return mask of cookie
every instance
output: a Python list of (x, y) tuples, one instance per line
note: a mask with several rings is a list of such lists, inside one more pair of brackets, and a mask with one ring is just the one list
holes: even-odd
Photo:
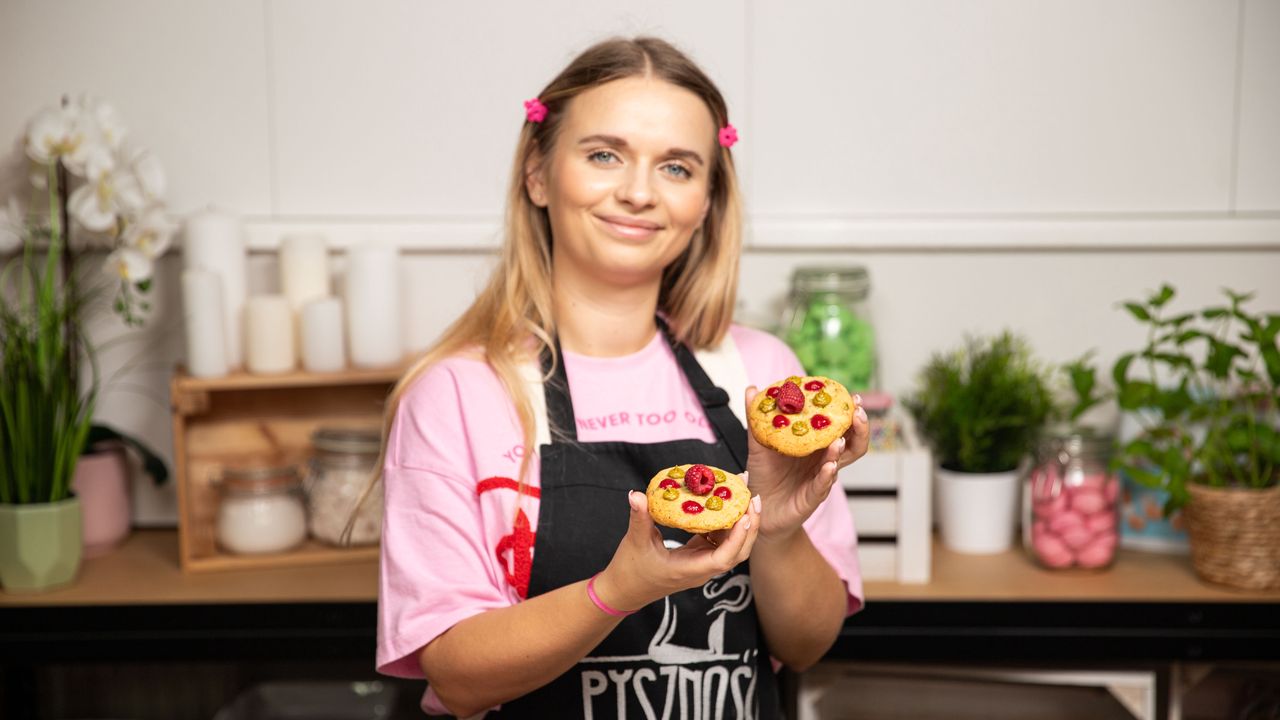
[(847, 389), (837, 381), (823, 376), (792, 376), (761, 391), (752, 400), (748, 412), (749, 430), (761, 444), (787, 456), (804, 457), (816, 451), (826, 448), (846, 433), (851, 426), (856, 404)]
[(751, 498), (748, 487), (740, 476), (711, 466), (696, 464), (686, 464), (663, 469), (652, 478), (646, 491), (649, 511), (654, 521), (660, 524), (694, 533), (701, 533), (730, 528), (746, 511)]

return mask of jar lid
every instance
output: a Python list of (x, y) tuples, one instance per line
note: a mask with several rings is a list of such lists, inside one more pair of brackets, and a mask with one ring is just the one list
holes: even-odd
[(369, 455), (377, 455), (381, 447), (381, 429), (374, 426), (366, 427), (321, 427), (312, 434), (312, 443), (317, 450), (325, 452), (346, 454)]
[(828, 292), (846, 294), (861, 299), (869, 295), (870, 287), (869, 273), (863, 265), (841, 267), (819, 266), (803, 266), (795, 268), (792, 277), (792, 287), (794, 292), (801, 293)]
[(1051, 430), (1043, 436), (1043, 440), (1053, 446), (1055, 450), (1063, 451), (1072, 456), (1086, 455), (1096, 457), (1110, 457), (1115, 451), (1115, 437), (1110, 434), (1100, 432), (1092, 428), (1059, 428)]
[(238, 494), (262, 494), (284, 491), (300, 486), (301, 480), (296, 465), (275, 465), (271, 466), (227, 467), (222, 470), (220, 481), (226, 491)]

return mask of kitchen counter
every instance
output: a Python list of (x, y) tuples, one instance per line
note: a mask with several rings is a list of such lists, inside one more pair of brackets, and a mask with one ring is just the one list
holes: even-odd
[[(933, 582), (921, 586), (872, 581), (866, 585), (867, 608), (849, 619), (830, 656), (838, 659), (935, 661), (976, 660), (1031, 662), (1099, 659), (1145, 661), (1280, 658), (1280, 592), (1242, 592), (1211, 586), (1198, 581), (1186, 556), (1123, 551), (1109, 571), (1045, 571), (1034, 566), (1019, 550), (991, 556), (960, 555), (935, 545)], [(0, 593), (0, 664), (78, 659), (372, 657), (375, 636), (377, 565), (370, 561), (294, 568), (183, 573), (178, 564), (176, 532), (142, 529), (106, 556), (84, 560), (78, 580), (68, 588), (32, 595)]]

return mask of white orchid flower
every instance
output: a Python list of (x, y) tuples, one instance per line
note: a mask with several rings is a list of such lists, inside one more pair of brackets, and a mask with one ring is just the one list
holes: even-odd
[(46, 166), (61, 158), (68, 162), (68, 168), (73, 158), (76, 165), (80, 165), (83, 161), (85, 138), (83, 125), (79, 122), (77, 107), (63, 107), (47, 108), (36, 115), (29, 124), (26, 131), (26, 153), (33, 161)]
[(148, 279), (153, 275), (154, 265), (152, 259), (139, 250), (131, 247), (120, 247), (110, 253), (107, 258), (103, 270), (110, 276), (132, 283), (137, 283)]
[(170, 246), (177, 229), (176, 224), (169, 219), (160, 205), (151, 205), (133, 222), (127, 227), (122, 238), (126, 247), (138, 250), (149, 258), (154, 260), (163, 254)]
[(93, 138), (104, 143), (114, 151), (118, 151), (126, 134), (126, 130), (119, 117), (114, 107), (94, 96), (87, 94), (82, 94), (78, 102), (80, 109), (79, 118), (86, 136)]
[(25, 213), (16, 197), (10, 197), (7, 205), (5, 218), (0, 224), (0, 255), (6, 254), (15, 251), (23, 245), (24, 239)]
[(145, 149), (141, 149), (132, 153), (131, 159), (128, 164), (137, 180), (145, 200), (151, 202), (159, 200), (164, 194), (166, 187), (166, 179), (161, 164), (155, 156)]
[(112, 232), (116, 230), (119, 215), (140, 210), (146, 205), (142, 189), (135, 174), (125, 168), (118, 167), (113, 153), (104, 145), (94, 143), (90, 146), (85, 163), (86, 182), (72, 192), (68, 200), (68, 211), (86, 229), (96, 232)]

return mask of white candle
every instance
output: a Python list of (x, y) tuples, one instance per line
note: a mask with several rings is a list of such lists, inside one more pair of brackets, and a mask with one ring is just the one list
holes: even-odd
[(280, 290), (287, 297), (294, 312), (299, 313), (307, 302), (330, 295), (327, 242), (322, 235), (291, 235), (283, 237), (279, 254)]
[(366, 368), (391, 366), (400, 362), (403, 356), (400, 329), (398, 250), (394, 247), (370, 244), (353, 247), (347, 254), (348, 262), (346, 276), (346, 323), (348, 332), (349, 354), (353, 365)]
[(229, 373), (223, 317), (223, 298), (220, 275), (207, 270), (194, 269), (182, 271), (181, 278), (186, 347), (186, 363), (189, 374), (195, 377), (220, 377)]
[(222, 315), (227, 362), (232, 369), (242, 367), (244, 360), (243, 344), (244, 336), (244, 309), (247, 296), (247, 267), (245, 234), (237, 216), (220, 210), (210, 208), (193, 214), (186, 219), (183, 235), (184, 268), (207, 270), (219, 275), (221, 285), (223, 309)]
[(335, 372), (344, 369), (346, 364), (341, 300), (335, 297), (326, 297), (309, 302), (302, 307), (301, 329), (302, 367), (312, 372)]
[(260, 374), (284, 373), (294, 369), (296, 363), (294, 345), (294, 332), (292, 312), (287, 299), (282, 295), (262, 295), (249, 297), (245, 312), (247, 329), (247, 367), (250, 372)]

